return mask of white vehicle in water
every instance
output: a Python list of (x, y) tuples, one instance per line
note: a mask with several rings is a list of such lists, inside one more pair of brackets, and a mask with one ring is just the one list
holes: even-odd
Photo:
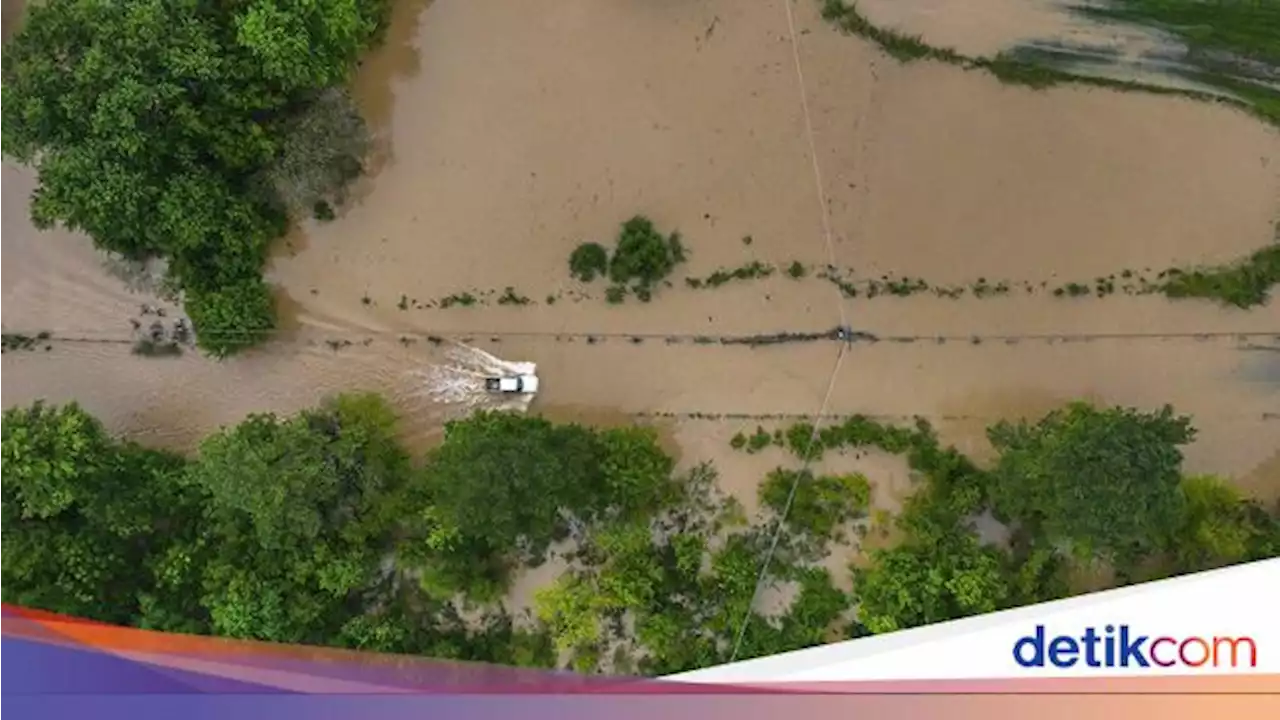
[(490, 377), (485, 379), (485, 386), (486, 390), (493, 393), (510, 394), (524, 394), (531, 395), (537, 392), (539, 384), (538, 376), (531, 374), (518, 375), (499, 377)]

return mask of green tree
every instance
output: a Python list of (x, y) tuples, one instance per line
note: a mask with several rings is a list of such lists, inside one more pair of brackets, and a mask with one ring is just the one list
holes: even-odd
[(234, 16), (238, 43), (249, 50), (261, 63), (265, 76), (288, 90), (307, 90), (341, 83), (354, 67), (360, 53), (369, 43), (378, 29), (378, 24), (386, 10), (386, 0), (253, 0), (239, 3), (245, 7)]
[(638, 513), (649, 514), (667, 505), (678, 489), (670, 482), (675, 460), (659, 446), (656, 432), (651, 428), (631, 426), (606, 430), (597, 434), (599, 446), (599, 469), (603, 492), (594, 498), (592, 503), (581, 507), (578, 511), (587, 517), (601, 513), (608, 513), (614, 516), (633, 516)]
[(275, 327), (274, 300), (268, 287), (261, 278), (251, 276), (239, 281), (211, 290), (193, 290), (186, 293), (185, 307), (196, 330), (196, 339), (199, 346), (215, 357), (224, 357), (261, 342)]
[(32, 219), (40, 227), (62, 226), (89, 234), (97, 246), (135, 262), (157, 257), (169, 259), (170, 278), (186, 297), (200, 345), (217, 355), (233, 352), (263, 338), (272, 325), (272, 311), (260, 276), (268, 244), (284, 232), (286, 220), (280, 199), (263, 177), (301, 124), (292, 119), (305, 115), (324, 87), (339, 82), (354, 64), (357, 53), (371, 41), (386, 8), (382, 0), (325, 0), (318, 2), (264, 0), (211, 3), (200, 0), (53, 0), (31, 5), (22, 28), (5, 46), (0, 74), (4, 89), (2, 144), (5, 155), (35, 166), (40, 180), (31, 202)]
[(642, 300), (646, 299), (653, 288), (670, 274), (678, 264), (685, 260), (685, 252), (677, 232), (665, 238), (655, 228), (651, 220), (642, 216), (636, 216), (623, 223), (609, 268), (610, 280), (619, 285), (631, 284)]
[(1192, 572), (1237, 563), (1274, 557), (1280, 550), (1280, 521), (1266, 513), (1255, 501), (1245, 499), (1233, 488), (1217, 477), (1205, 475), (1185, 477), (1180, 488), (1185, 500), (1181, 520), (1174, 528), (1169, 541), (1175, 571)]
[(153, 606), (164, 593), (149, 570), (150, 558), (184, 536), (199, 519), (197, 500), (175, 480), (185, 465), (181, 458), (110, 439), (99, 422), (75, 404), (55, 407), (38, 402), (30, 407), (5, 410), (3, 421), (3, 593), (5, 601), (116, 623), (133, 623), (144, 610), (144, 599)]
[[(790, 471), (779, 468), (771, 471), (759, 490), (760, 502), (780, 515), (787, 507), (787, 501), (791, 499), (790, 510), (787, 515), (787, 525), (795, 532), (808, 535), (823, 542), (834, 537), (840, 527), (850, 520), (865, 515), (869, 505), (871, 488), (868, 480), (860, 474), (814, 476), (809, 470)], [(792, 486), (796, 489), (792, 498)]]
[(592, 282), (598, 275), (603, 276), (607, 274), (609, 259), (607, 250), (597, 242), (581, 243), (571, 254), (569, 260), (570, 274), (582, 282)]
[(502, 412), (479, 412), (467, 419), (447, 424), (445, 442), (429, 455), (415, 493), (414, 506), (422, 510), (415, 516), (414, 533), (421, 541), (410, 555), (422, 565), (428, 585), (437, 593), (450, 593), (466, 587), (484, 586), (490, 594), (504, 587), (506, 571), (512, 564), (540, 560), (552, 542), (567, 537), (573, 528), (602, 519), (626, 519), (660, 507), (674, 492), (670, 477), (673, 461), (658, 446), (653, 431), (636, 428), (618, 429), (599, 432), (573, 424), (557, 425), (543, 419)]
[(588, 579), (573, 573), (566, 573), (553, 585), (536, 593), (536, 611), (538, 618), (549, 627), (554, 645), (559, 652), (574, 652), (595, 648), (602, 639), (601, 602), (599, 595)]
[(542, 419), (501, 412), (479, 412), (465, 420), (447, 424), (445, 442), (428, 456), (423, 475), (427, 506), (435, 508), (436, 519), (446, 527), (456, 528), (460, 536), (473, 539), (494, 553), (527, 558), (541, 554), (550, 543), (567, 532), (567, 518), (560, 510), (576, 506), (600, 489), (600, 447), (591, 430), (575, 425), (556, 425)]
[(999, 551), (981, 546), (972, 535), (956, 533), (945, 545), (929, 545), (917, 542), (908, 542), (891, 549), (873, 551), (870, 568), (855, 571), (854, 594), (859, 606), (859, 621), (873, 633), (883, 633), (995, 611), (1004, 605), (1011, 592)]
[(190, 480), (206, 492), (213, 554), (203, 572), (204, 601), (217, 634), (287, 642), (327, 643), (338, 637), (352, 610), (388, 580), (378, 566), (388, 551), (398, 495), (409, 473), (408, 458), (395, 440), (395, 418), (380, 398), (370, 395), (341, 396), (289, 419), (260, 414), (205, 440), (190, 471)]
[(1178, 491), (1182, 454), (1178, 447), (1193, 440), (1194, 431), (1188, 418), (1175, 416), (1171, 407), (1150, 413), (1124, 408), (1099, 409), (1084, 403), (1074, 403), (1045, 417), (1036, 424), (1002, 422), (989, 428), (988, 436), (1000, 456), (992, 475), (990, 491), (997, 513), (1034, 527), (1054, 543), (1068, 545), (1081, 558), (1101, 554), (1125, 565), (1142, 553), (1159, 547), (1162, 539), (1181, 514), (1182, 494)]

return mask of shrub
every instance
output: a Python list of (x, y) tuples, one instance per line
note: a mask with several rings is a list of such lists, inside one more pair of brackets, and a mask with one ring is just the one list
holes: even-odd
[(609, 277), (616, 283), (648, 290), (667, 277), (677, 265), (685, 260), (685, 252), (677, 232), (666, 238), (656, 231), (650, 219), (640, 216), (636, 216), (624, 223), (620, 232), (615, 252), (609, 264)]
[(748, 439), (747, 448), (749, 453), (756, 453), (773, 444), (774, 440), (774, 436), (766, 431), (760, 426), (758, 426), (755, 433)]
[(1267, 302), (1272, 286), (1280, 282), (1280, 244), (1274, 244), (1254, 253), (1243, 261), (1232, 265), (1188, 270), (1167, 270), (1168, 278), (1161, 287), (1165, 295), (1171, 298), (1208, 298), (1215, 299), (1224, 304), (1244, 309)]
[(607, 274), (609, 263), (607, 250), (600, 244), (593, 242), (581, 243), (571, 254), (569, 260), (570, 273), (574, 277), (584, 282), (591, 282), (598, 276), (603, 276)]
[[(815, 476), (808, 470), (793, 471), (779, 468), (771, 472), (759, 490), (760, 502), (780, 515), (786, 510), (787, 500), (791, 497), (791, 505), (785, 523), (795, 532), (808, 534), (817, 539), (828, 539), (834, 536), (840, 525), (866, 513), (870, 500), (870, 483), (864, 476), (857, 474), (834, 476)], [(795, 489), (793, 498), (792, 485)]]
[(209, 291), (188, 291), (185, 297), (185, 308), (191, 319), (199, 347), (215, 357), (223, 357), (256, 344), (271, 332), (275, 325), (274, 303), (269, 288), (260, 277), (249, 277), (237, 283)]
[(513, 287), (507, 286), (503, 294), (499, 297), (498, 302), (501, 305), (527, 305), (531, 303), (531, 299), (526, 296), (518, 294)]

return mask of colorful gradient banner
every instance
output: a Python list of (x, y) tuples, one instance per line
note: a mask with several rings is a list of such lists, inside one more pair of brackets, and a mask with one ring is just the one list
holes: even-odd
[(849, 717), (995, 719), (1024, 717), (1034, 712), (1037, 720), (1113, 717), (1130, 718), (1139, 713), (1160, 713), (1160, 717), (1208, 720), (1280, 716), (1280, 679), (1275, 676), (1166, 677), (940, 681), (831, 682), (742, 685), (692, 683), (626, 678), (583, 677), (570, 674), (159, 633), (109, 626), (6, 605), (3, 609), (4, 698), (13, 718), (198, 719), (360, 718), (364, 720), (465, 717), (474, 720), (574, 720), (578, 718), (748, 720), (799, 717), (827, 720)]

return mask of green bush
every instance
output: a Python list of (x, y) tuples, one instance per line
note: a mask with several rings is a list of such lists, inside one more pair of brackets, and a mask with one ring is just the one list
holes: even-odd
[(860, 474), (814, 476), (810, 470), (793, 471), (780, 468), (771, 471), (759, 489), (760, 502), (779, 515), (783, 514), (794, 484), (795, 490), (790, 509), (786, 516), (786, 523), (792, 532), (807, 534), (821, 541), (834, 538), (839, 527), (848, 521), (865, 515), (869, 506), (871, 489), (868, 479)]
[(591, 242), (581, 244), (570, 254), (569, 263), (571, 275), (582, 282), (591, 282), (598, 276), (603, 276), (607, 274), (609, 263), (608, 252), (601, 244)]
[(685, 260), (685, 252), (677, 232), (665, 238), (656, 230), (650, 220), (641, 216), (636, 216), (624, 223), (621, 229), (614, 254), (609, 266), (609, 276), (614, 283), (633, 286), (637, 288), (649, 290), (668, 276), (678, 264)]
[(212, 355), (221, 358), (254, 345), (270, 334), (275, 326), (274, 302), (269, 288), (261, 278), (250, 277), (235, 284), (208, 291), (188, 291), (184, 299), (185, 307), (194, 327), (198, 347)]
[(1224, 266), (1186, 270), (1174, 269), (1166, 272), (1166, 278), (1161, 287), (1165, 295), (1172, 298), (1204, 298), (1215, 299), (1225, 304), (1245, 309), (1268, 302), (1271, 288), (1280, 281), (1280, 242), (1256, 252), (1241, 262)]

